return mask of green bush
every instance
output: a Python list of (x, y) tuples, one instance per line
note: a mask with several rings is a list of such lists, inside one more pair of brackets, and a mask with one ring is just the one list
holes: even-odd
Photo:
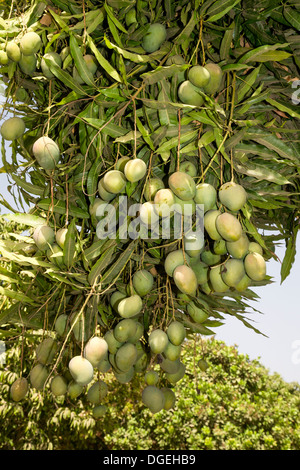
[[(0, 373), (0, 388), (1, 450), (8, 450), (67, 450), (103, 449), (110, 450), (235, 450), (240, 449), (271, 450), (295, 450), (300, 448), (300, 389), (298, 383), (287, 383), (277, 374), (271, 375), (258, 360), (250, 361), (247, 355), (240, 354), (235, 346), (227, 346), (221, 341), (197, 338), (186, 342), (182, 358), (187, 368), (187, 374), (176, 386), (176, 404), (173, 410), (160, 412), (154, 415), (141, 403), (141, 392), (145, 385), (143, 373), (128, 384), (116, 384), (110, 372), (100, 376), (108, 385), (109, 393), (102, 402), (109, 407), (105, 417), (95, 420), (92, 415), (92, 407), (85, 395), (73, 400), (67, 397), (53, 397), (49, 391), (39, 392), (32, 389), (24, 400), (19, 403), (12, 402), (9, 397), (9, 386), (20, 374), (21, 355), (23, 350), (23, 377), (28, 375), (36, 342), (36, 334), (24, 342), (15, 340), (12, 346), (7, 343), (6, 362)], [(207, 362), (208, 368), (202, 371), (198, 364), (200, 359)]]

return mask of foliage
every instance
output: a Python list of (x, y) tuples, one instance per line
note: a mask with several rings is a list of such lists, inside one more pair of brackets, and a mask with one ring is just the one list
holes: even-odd
[[(178, 385), (176, 405), (171, 412), (162, 411), (153, 415), (141, 405), (140, 397), (144, 377), (135, 378), (134, 382), (128, 385), (116, 384), (110, 373), (107, 378), (109, 393), (103, 402), (110, 407), (105, 417), (95, 420), (92, 415), (91, 407), (84, 395), (72, 401), (69, 397), (55, 398), (50, 393), (31, 390), (29, 396), (19, 404), (9, 400), (9, 386), (18, 375), (22, 351), (26, 360), (26, 371), (31, 367), (30, 352), (38, 337), (33, 334), (24, 345), (20, 337), (8, 345), (5, 368), (1, 370), (1, 399), (0, 403), (1, 429), (1, 449), (24, 449), (40, 450), (47, 449), (66, 450), (102, 449), (115, 450), (242, 450), (298, 450), (300, 443), (299, 414), (300, 394), (299, 383), (287, 383), (277, 374), (271, 374), (258, 360), (250, 360), (248, 356), (238, 352), (237, 348), (214, 339), (189, 341), (186, 345), (185, 357), (188, 373)], [(197, 364), (200, 359), (205, 359), (210, 367), (203, 372)]]
[[(91, 208), (97, 198), (99, 180), (124, 156), (141, 159), (147, 164), (147, 178), (132, 184), (127, 182), (125, 192), (132, 204), (143, 200), (146, 179), (154, 176), (165, 179), (186, 159), (197, 167), (197, 182), (205, 181), (217, 188), (225, 181), (236, 180), (246, 189), (249, 198), (237, 217), (250, 239), (259, 243), (267, 260), (275, 256), (275, 244), (283, 240), (287, 247), (280, 274), (283, 281), (289, 273), (294, 260), (296, 238), (299, 227), (299, 110), (292, 101), (293, 83), (299, 76), (299, 5), (292, 0), (283, 6), (280, 1), (263, 0), (254, 6), (249, 0), (173, 2), (169, 1), (114, 0), (77, 2), (60, 0), (44, 1), (33, 0), (29, 6), (26, 2), (4, 4), (0, 26), (0, 41), (4, 50), (9, 39), (18, 41), (28, 29), (37, 32), (42, 42), (41, 50), (36, 55), (37, 69), (27, 74), (17, 62), (10, 61), (0, 69), (7, 86), (3, 118), (8, 111), (23, 118), (27, 129), (22, 137), (12, 141), (10, 159), (3, 139), (2, 144), (3, 171), (7, 174), (18, 208), (18, 212), (2, 197), (2, 205), (12, 212), (4, 217), (26, 227), (26, 231), (18, 231), (1, 237), (0, 246), (3, 275), (0, 294), (2, 301), (0, 320), (4, 336), (7, 323), (14, 330), (16, 324), (23, 324), (25, 336), (28, 328), (52, 332), (58, 314), (66, 313), (73, 327), (81, 318), (89, 337), (100, 330), (101, 336), (119, 321), (110, 303), (111, 294), (117, 289), (132, 293), (131, 277), (134, 272), (145, 267), (155, 273), (155, 287), (144, 300), (141, 318), (145, 331), (144, 346), (148, 355), (147, 335), (151, 328), (166, 328), (171, 320), (176, 318), (183, 322), (189, 337), (196, 332), (209, 336), (231, 314), (256, 331), (247, 318), (250, 302), (259, 298), (250, 288), (240, 292), (231, 289), (224, 295), (199, 288), (195, 297), (210, 317), (200, 325), (181, 313), (176, 286), (164, 273), (164, 260), (170, 248), (182, 247), (182, 240), (121, 240), (120, 233), (116, 239), (99, 239), (96, 232), (97, 220), (91, 215)], [(222, 87), (215, 96), (204, 95), (202, 107), (186, 104), (178, 99), (179, 77), (187, 73), (191, 65), (217, 63), (223, 71)], [(34, 228), (46, 223), (54, 229), (67, 228), (66, 244), (56, 257), (37, 248), (32, 236)], [(43, 169), (34, 158), (33, 145), (44, 134), (54, 140), (60, 148), (60, 161), (53, 170)], [(149, 23), (163, 23), (167, 30), (167, 40), (155, 51), (147, 54), (141, 44)], [(62, 67), (44, 58), (54, 78), (46, 78), (41, 67), (43, 55), (49, 51), (60, 53)], [(98, 67), (95, 76), (87, 67), (83, 57), (87, 53), (94, 55)], [(167, 64), (174, 55), (181, 55), (185, 64)], [(84, 345), (73, 337), (72, 352)], [(254, 285), (263, 286), (272, 280), (268, 276)], [(26, 92), (25, 100), (18, 100), (19, 91)], [(61, 350), (68, 346), (65, 340)], [(61, 256), (62, 266), (56, 259)]]

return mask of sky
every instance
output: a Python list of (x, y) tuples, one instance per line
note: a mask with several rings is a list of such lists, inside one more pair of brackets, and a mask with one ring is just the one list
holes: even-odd
[[(260, 296), (260, 300), (249, 304), (262, 313), (251, 311), (247, 317), (263, 335), (259, 334), (247, 327), (240, 321), (230, 316), (226, 316), (224, 324), (214, 330), (216, 339), (224, 341), (228, 345), (235, 345), (240, 353), (247, 355), (250, 360), (258, 359), (271, 373), (279, 373), (286, 382), (300, 382), (300, 315), (299, 292), (300, 284), (299, 280), (300, 270), (300, 239), (298, 235), (296, 257), (290, 274), (281, 285), (280, 280), (280, 262), (273, 259), (267, 262), (267, 274), (273, 278), (273, 284), (252, 289)], [(12, 207), (16, 207), (13, 199), (7, 189), (7, 178), (4, 173), (0, 173), (0, 194), (10, 203)], [(284, 256), (284, 247), (276, 248), (276, 254), (281, 261)], [(8, 212), (5, 207), (0, 206), (0, 211), (3, 215)], [(0, 125), (4, 122), (0, 120)]]

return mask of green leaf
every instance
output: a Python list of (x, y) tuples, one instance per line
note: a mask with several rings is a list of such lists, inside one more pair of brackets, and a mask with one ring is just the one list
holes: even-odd
[(128, 34), (127, 30), (126, 30), (122, 24), (115, 16), (111, 7), (105, 2), (104, 7), (106, 12), (108, 16), (118, 29), (126, 34)]
[(280, 274), (281, 274), (281, 285), (290, 273), (292, 267), (295, 260), (296, 252), (296, 242), (297, 230), (294, 230), (294, 232), (293, 236), (288, 239), (285, 253), (284, 258), (282, 262)]
[[(116, 240), (113, 246), (112, 246), (105, 250), (105, 251), (99, 259), (94, 265), (91, 270), (88, 276), (88, 280), (90, 284), (91, 285), (92, 285), (96, 282), (98, 277), (100, 277), (100, 276), (103, 271), (111, 262), (112, 256), (115, 251), (116, 247)], [(102, 283), (102, 279), (100, 278), (98, 283)]]
[(283, 103), (277, 100), (275, 100), (271, 98), (266, 98), (266, 101), (277, 109), (288, 114), (292, 117), (298, 119), (300, 119), (300, 114), (296, 112), (294, 108), (297, 108), (291, 106), (287, 103)]
[(272, 182), (281, 185), (288, 184), (292, 184), (289, 180), (279, 173), (267, 167), (267, 165), (252, 163), (248, 161), (246, 165), (239, 163), (235, 163), (235, 169), (240, 173), (253, 177), (259, 181), (264, 180)]
[(11, 176), (16, 183), (26, 191), (32, 194), (40, 196), (43, 196), (45, 191), (45, 188), (29, 183), (25, 180), (19, 177), (15, 174), (11, 174)]
[(221, 43), (220, 52), (220, 56), (221, 60), (229, 59), (231, 46), (232, 41), (233, 37), (234, 29), (234, 24), (232, 24), (225, 32)]
[(63, 70), (57, 65), (53, 62), (55, 61), (49, 61), (51, 60), (45, 58), (44, 60), (50, 69), (51, 72), (66, 86), (74, 91), (79, 96), (87, 94), (85, 90), (76, 82), (70, 74)]
[[(56, 200), (56, 199), (51, 200), (51, 198), (47, 198), (42, 200), (38, 201), (37, 206), (46, 211), (52, 211), (59, 214), (65, 215), (67, 210), (65, 201)], [(68, 205), (68, 212), (70, 216), (75, 217), (81, 219), (86, 219), (90, 218), (90, 216), (88, 212), (70, 203)]]
[(230, 11), (239, 3), (242, 1), (240, 0), (218, 0), (207, 10), (207, 14), (209, 17), (204, 21), (209, 22), (214, 22), (218, 20), (224, 16)]
[(73, 34), (70, 34), (70, 42), (69, 40), (71, 54), (74, 60), (75, 66), (80, 76), (85, 83), (86, 84), (91, 86), (94, 87), (95, 85), (94, 79), (92, 74), (89, 70), (85, 61), (84, 60), (83, 55), (79, 46)]
[(74, 218), (69, 225), (67, 231), (63, 248), (63, 255), (64, 263), (67, 267), (69, 270), (72, 266), (74, 261), (74, 257), (76, 250), (76, 219)]
[(241, 102), (245, 95), (249, 92), (256, 81), (258, 75), (260, 71), (261, 66), (259, 66), (253, 70), (250, 74), (245, 77), (244, 76), (238, 77), (242, 82), (239, 86), (236, 95), (238, 104), (240, 102)]
[(283, 10), (283, 14), (286, 20), (298, 31), (300, 31), (300, 13), (294, 8), (285, 6)]
[(179, 73), (186, 70), (189, 66), (187, 65), (179, 65), (173, 64), (169, 66), (158, 66), (155, 70), (142, 74), (141, 77), (147, 85), (151, 85), (156, 83), (166, 78), (168, 78), (178, 74)]
[(270, 58), (271, 56), (269, 53), (273, 51), (277, 51), (277, 49), (282, 48), (289, 46), (289, 43), (276, 43), (278, 44), (270, 45), (266, 45), (260, 46), (245, 53), (238, 61), (238, 63), (247, 64), (245, 63), (256, 61), (261, 61), (276, 60), (276, 58)]
[(117, 281), (117, 280), (122, 273), (127, 264), (131, 257), (135, 249), (137, 244), (137, 240), (133, 240), (124, 251), (121, 252), (118, 257), (117, 260), (103, 275), (101, 282), (102, 286), (107, 285)]
[(1, 216), (6, 218), (11, 221), (15, 222), (21, 225), (25, 225), (36, 228), (37, 227), (41, 225), (43, 225), (47, 223), (45, 218), (44, 218), (30, 214), (16, 213), (12, 214), (5, 214)]
[(122, 81), (121, 77), (108, 61), (100, 52), (97, 48), (92, 39), (91, 36), (87, 35), (87, 43), (102, 68), (116, 81), (121, 83)]

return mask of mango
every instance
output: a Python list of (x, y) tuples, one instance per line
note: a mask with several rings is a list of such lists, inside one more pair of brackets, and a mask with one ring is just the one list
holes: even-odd
[(49, 374), (47, 368), (42, 364), (39, 363), (34, 366), (29, 375), (31, 386), (37, 390), (42, 390), (45, 384)]
[(118, 311), (118, 305), (121, 300), (127, 297), (128, 296), (124, 293), (117, 290), (111, 294), (110, 301), (110, 303), (112, 307), (115, 311)]
[(218, 232), (223, 239), (230, 242), (238, 240), (242, 235), (243, 231), (242, 226), (238, 219), (234, 215), (227, 212), (224, 212), (217, 217), (215, 224)]
[(93, 336), (95, 337), (90, 338), (86, 344), (84, 348), (84, 352), (83, 354), (86, 359), (94, 366), (92, 367), (96, 367), (99, 362), (107, 355), (108, 349), (108, 345), (104, 338), (97, 336)]
[(144, 376), (144, 379), (147, 385), (155, 385), (158, 383), (159, 379), (159, 375), (156, 371), (152, 370), (151, 371), (147, 371)]
[(209, 316), (205, 311), (193, 302), (192, 301), (188, 303), (187, 308), (187, 312), (194, 322), (198, 323), (202, 323), (207, 320), (207, 319)]
[[(202, 262), (208, 266), (213, 266), (220, 262), (221, 260), (221, 255), (214, 253), (211, 250), (207, 249), (201, 253), (200, 258)], [(201, 284), (206, 284), (204, 283), (203, 283)]]
[(123, 384), (127, 384), (128, 383), (132, 380), (135, 374), (135, 368), (133, 367), (129, 367), (131, 368), (124, 372), (118, 372), (114, 370), (114, 374), (117, 381)]
[(107, 172), (103, 178), (103, 183), (104, 189), (108, 192), (113, 194), (117, 194), (121, 192), (125, 189), (126, 183), (126, 179), (124, 175), (121, 171), (117, 170), (111, 170)]
[(103, 399), (105, 398), (108, 392), (108, 387), (106, 383), (102, 380), (98, 380), (98, 381), (91, 385), (88, 390), (87, 393), (87, 400), (96, 405), (100, 404)]
[(18, 402), (24, 399), (26, 396), (28, 392), (29, 385), (27, 379), (23, 377), (16, 379), (13, 383), (10, 388), (10, 396), (13, 401)]
[(4, 50), (0, 50), (0, 64), (3, 65), (7, 65), (9, 61), (9, 59), (6, 52)]
[(156, 194), (158, 190), (166, 188), (165, 187), (164, 183), (161, 178), (155, 177), (148, 179), (145, 185), (144, 192), (144, 198), (148, 201), (153, 201)]
[(0, 132), (3, 139), (8, 141), (12, 141), (18, 139), (24, 134), (25, 130), (25, 123), (23, 119), (18, 117), (11, 117), (13, 118), (9, 118), (3, 122)]
[(240, 210), (245, 204), (247, 200), (247, 194), (244, 188), (240, 185), (232, 181), (231, 182), (227, 182), (223, 184), (220, 188), (218, 192), (218, 196), (220, 201), (225, 207), (231, 211), (236, 212)]
[(169, 187), (176, 196), (182, 200), (187, 201), (193, 199), (195, 195), (196, 189), (196, 185), (194, 180), (189, 174), (179, 171), (173, 173), (169, 176), (168, 183)]
[(155, 204), (154, 208), (156, 213), (161, 217), (169, 217), (173, 212), (173, 208), (175, 201), (174, 193), (170, 190), (170, 189), (166, 188), (165, 189), (161, 189), (156, 192), (154, 199), (154, 204)]
[(167, 373), (173, 374), (177, 372), (179, 372), (178, 371), (180, 367), (180, 361), (179, 359), (173, 360), (168, 359), (162, 356), (162, 361), (160, 362), (160, 366), (163, 371)]
[(104, 373), (108, 372), (111, 368), (111, 365), (108, 358), (108, 355), (107, 355), (99, 361), (96, 367), (98, 371)]
[(250, 242), (248, 247), (248, 251), (250, 252), (254, 252), (259, 253), (262, 257), (263, 253), (263, 248), (256, 242)]
[(34, 156), (41, 167), (46, 170), (53, 170), (56, 166), (59, 160), (60, 156), (60, 151), (58, 145), (50, 138), (46, 136), (43, 136), (38, 139), (35, 142), (32, 149)]
[(143, 297), (149, 293), (150, 293), (153, 287), (154, 283), (154, 278), (152, 274), (148, 271), (146, 269), (142, 269), (140, 270), (135, 272), (132, 279), (133, 286), (137, 294), (141, 297)]
[(212, 210), (214, 209), (207, 211), (204, 216), (204, 227), (209, 237), (214, 241), (219, 240), (222, 238), (218, 230), (217, 231), (216, 222), (217, 218), (222, 214), (219, 210)]
[(129, 339), (135, 335), (137, 327), (137, 322), (130, 318), (126, 318), (118, 322), (116, 326), (114, 327), (113, 332), (114, 336), (119, 343), (123, 343), (128, 341)]
[(140, 372), (144, 372), (146, 369), (148, 365), (148, 356), (146, 352), (144, 351), (138, 351), (138, 356), (136, 361), (134, 365), (134, 371), (138, 373)]
[(40, 50), (42, 43), (40, 36), (37, 33), (33, 32), (28, 32), (21, 38), (20, 43), (20, 49), (22, 54), (26, 56), (29, 56), (36, 53)]
[(209, 367), (209, 365), (205, 359), (200, 359), (197, 364), (200, 370), (202, 371), (206, 371)]
[(142, 44), (141, 44), (146, 53), (152, 53), (158, 50), (167, 38), (167, 32), (166, 28), (163, 24), (157, 23), (153, 23), (148, 26), (147, 31), (145, 35), (142, 40)]
[(62, 314), (58, 316), (55, 322), (55, 324), (54, 328), (59, 337), (64, 337), (67, 331), (68, 315), (66, 314)]
[(154, 414), (157, 413), (163, 409), (165, 401), (165, 398), (163, 393), (159, 388), (154, 385), (147, 385), (142, 392), (142, 401), (145, 406)]
[(99, 181), (98, 186), (98, 192), (101, 199), (107, 202), (111, 201), (116, 195), (116, 194), (110, 192), (105, 189), (104, 184), (103, 178), (102, 177)]
[(219, 265), (211, 267), (209, 274), (209, 280), (213, 291), (217, 293), (223, 293), (228, 291), (229, 290), (229, 286), (223, 281), (221, 269), (223, 267)]
[(124, 174), (124, 169), (126, 164), (130, 159), (130, 157), (126, 156), (121, 156), (117, 161), (115, 167), (115, 169), (123, 172)]
[(74, 399), (81, 395), (84, 389), (84, 386), (78, 383), (73, 380), (71, 380), (71, 381), (68, 385), (67, 389), (67, 393), (71, 399)]
[(231, 242), (227, 241), (226, 244), (227, 250), (228, 252), (233, 258), (242, 259), (245, 257), (249, 249), (249, 240), (246, 234), (242, 233), (241, 237), (236, 241)]
[(196, 258), (191, 258), (189, 264), (189, 265), (193, 270), (196, 276), (198, 284), (203, 284), (207, 282), (208, 280), (208, 272), (209, 268), (207, 264), (203, 263), (198, 257)]
[(218, 64), (211, 63), (207, 63), (204, 68), (209, 72), (210, 76), (210, 81), (202, 88), (204, 88), (204, 92), (208, 94), (208, 95), (212, 95), (219, 91), (222, 81), (223, 74), (222, 70)]
[(182, 172), (186, 173), (192, 177), (193, 178), (195, 178), (197, 175), (197, 169), (193, 162), (187, 161), (183, 161), (185, 162), (181, 162), (179, 166), (179, 171)]
[(178, 197), (174, 194), (174, 204), (173, 209), (184, 217), (191, 217), (196, 211), (196, 205), (193, 199), (189, 200), (183, 200)]
[[(213, 251), (214, 253), (222, 256), (223, 255), (227, 254), (227, 245), (225, 240), (221, 239), (214, 241), (213, 246)], [(238, 242), (233, 242), (236, 243)]]
[(266, 263), (262, 255), (256, 252), (252, 252), (247, 254), (244, 260), (244, 264), (246, 273), (252, 281), (261, 281), (265, 279), (266, 273)]
[(166, 373), (165, 375), (167, 380), (172, 384), (174, 384), (178, 382), (184, 377), (186, 369), (186, 366), (181, 362), (180, 361), (178, 371), (174, 373)]
[(180, 358), (181, 353), (182, 349), (182, 345), (175, 345), (169, 341), (168, 341), (167, 345), (164, 350), (163, 353), (164, 357), (172, 361), (174, 361)]
[(132, 294), (134, 295), (122, 299), (118, 305), (118, 312), (121, 317), (125, 318), (129, 318), (138, 315), (141, 311), (143, 307), (143, 302), (141, 298), (138, 294)]
[(17, 43), (13, 41), (9, 41), (7, 44), (6, 49), (6, 53), (9, 59), (13, 61), (14, 62), (19, 62), (21, 58), (21, 52), (19, 47)]
[(200, 65), (196, 65), (192, 67), (191, 67), (188, 73), (188, 78), (193, 85), (199, 88), (202, 88), (208, 85), (210, 81), (210, 73), (208, 69)]
[(38, 346), (36, 350), (36, 358), (38, 362), (44, 365), (46, 365), (52, 362), (55, 356), (58, 349), (58, 345), (56, 341), (52, 338), (51, 337), (44, 339)]
[(41, 225), (35, 228), (33, 235), (33, 239), (36, 245), (41, 251), (45, 251), (49, 246), (49, 245), (53, 245), (53, 244), (55, 240), (55, 233), (53, 229), (50, 226), (46, 225)]
[(59, 66), (57, 67), (62, 67), (62, 60), (61, 56), (57, 52), (51, 51), (49, 52), (48, 52), (42, 57), (41, 62), (41, 67), (43, 74), (47, 79), (51, 79), (55, 77), (55, 76), (51, 71), (50, 67), (46, 62), (47, 60), (55, 65)]
[[(83, 59), (86, 65), (87, 70), (89, 71), (93, 77), (96, 73), (98, 67), (98, 63), (96, 59), (93, 55), (89, 54), (84, 54)], [(85, 81), (78, 71), (76, 67), (74, 65), (73, 70), (73, 77), (76, 82), (80, 84), (84, 84), (86, 82)]]
[(92, 414), (95, 419), (98, 419), (102, 417), (107, 413), (108, 409), (109, 408), (105, 405), (98, 405), (94, 407), (92, 411)]
[(204, 212), (211, 210), (215, 207), (217, 198), (217, 192), (216, 190), (211, 184), (207, 183), (201, 183), (196, 185), (196, 190), (194, 200), (196, 204), (203, 205), (204, 207)]
[(172, 321), (169, 325), (167, 329), (167, 335), (169, 340), (173, 345), (178, 346), (183, 342), (186, 336), (186, 331), (184, 326), (181, 322), (177, 321)]
[(75, 382), (81, 385), (86, 385), (90, 383), (93, 379), (94, 371), (92, 364), (85, 358), (80, 355), (72, 357), (68, 364), (69, 370)]
[(245, 272), (245, 275), (243, 277), (235, 287), (235, 290), (239, 291), (237, 292), (242, 292), (248, 288), (251, 284), (252, 281), (251, 280), (247, 274)]
[(191, 105), (199, 107), (203, 105), (204, 101), (204, 99), (201, 94), (202, 91), (203, 93), (203, 89), (196, 87), (188, 80), (184, 80), (186, 81), (181, 82), (178, 89), (178, 97), (181, 102), (185, 104)]
[(189, 295), (195, 295), (196, 293), (197, 288), (198, 284), (196, 276), (193, 270), (189, 266), (185, 265), (180, 265), (182, 266), (177, 266), (174, 271), (173, 276), (175, 283), (177, 287), (181, 292), (186, 294)]
[(35, 71), (36, 71), (37, 63), (37, 59), (36, 55), (33, 54), (29, 55), (25, 55), (22, 53), (19, 61), (18, 64), (22, 72), (27, 75), (32, 76)]
[(222, 278), (225, 283), (230, 287), (235, 287), (241, 280), (244, 277), (245, 273), (244, 265), (243, 261), (244, 260), (231, 258), (227, 260), (224, 264), (222, 268)]
[(156, 226), (158, 230), (158, 225), (159, 217), (155, 210), (155, 206), (154, 202), (150, 201), (147, 201), (141, 205), (139, 213), (139, 217), (142, 223), (146, 225), (147, 226), (152, 227), (154, 231), (155, 230)]
[(163, 387), (161, 390), (164, 396), (164, 405), (163, 409), (167, 411), (175, 407), (174, 406), (176, 401), (176, 397), (174, 391), (171, 389), (167, 387)]
[(110, 354), (115, 354), (120, 346), (121, 348), (122, 343), (118, 341), (117, 340), (114, 335), (113, 329), (110, 329), (112, 330), (108, 330), (104, 335), (104, 338), (108, 345), (108, 350)]
[(134, 320), (136, 325), (136, 329), (134, 334), (133, 335), (129, 337), (127, 341), (132, 343), (136, 345), (136, 348), (139, 343), (139, 341), (142, 337), (144, 333), (144, 327), (142, 323), (138, 321)]
[(68, 385), (66, 380), (63, 376), (59, 375), (56, 375), (56, 376), (52, 378), (50, 385), (51, 392), (52, 392), (54, 396), (62, 396), (66, 394), (68, 389)]
[(118, 349), (116, 353), (115, 358), (116, 365), (121, 372), (125, 372), (129, 370), (135, 363), (137, 359), (137, 349), (135, 345), (131, 343), (125, 343)]
[(151, 351), (155, 354), (161, 354), (165, 349), (168, 343), (168, 338), (167, 333), (160, 329), (155, 329), (153, 330), (152, 330), (149, 336), (148, 341)]
[(130, 160), (126, 163), (124, 168), (124, 172), (126, 179), (132, 183), (135, 183), (141, 180), (146, 174), (147, 170), (147, 166), (145, 162), (141, 159), (139, 158), (135, 158)]
[(191, 258), (199, 257), (204, 248), (204, 246), (205, 242), (203, 232), (198, 230), (199, 231), (194, 231), (190, 232), (190, 231), (184, 235), (184, 245), (185, 251), (189, 256)]

